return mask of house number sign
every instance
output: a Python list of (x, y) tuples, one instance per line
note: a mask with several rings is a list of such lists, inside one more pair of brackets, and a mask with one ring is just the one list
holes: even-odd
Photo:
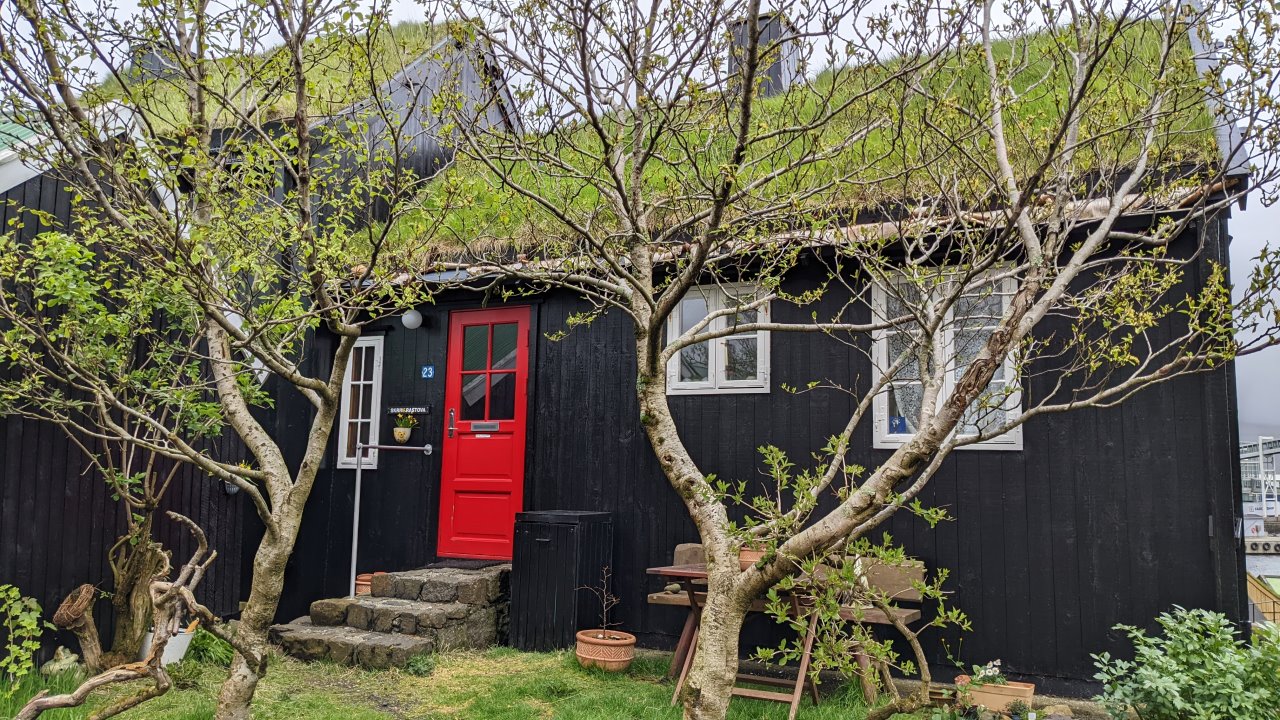
[(435, 368), (433, 364), (421, 365), (420, 372), (420, 377), (427, 380), (434, 379), (435, 375)]

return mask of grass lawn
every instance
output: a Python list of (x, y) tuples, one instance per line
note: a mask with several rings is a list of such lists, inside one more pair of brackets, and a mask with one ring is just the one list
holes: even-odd
[[(321, 663), (306, 664), (286, 658), (273, 659), (268, 675), (259, 688), (255, 702), (255, 717), (266, 720), (368, 720), (391, 718), (502, 720), (561, 718), (568, 720), (675, 720), (681, 713), (669, 705), (673, 685), (663, 679), (669, 655), (644, 654), (625, 675), (581, 670), (571, 653), (525, 653), (500, 647), (484, 652), (454, 653), (437, 656), (433, 673), (422, 678), (400, 670), (368, 671)], [(212, 717), (216, 692), (225, 671), (217, 666), (201, 665), (192, 674), (193, 687), (178, 688), (121, 716), (133, 720), (201, 720)], [(823, 703), (815, 708), (806, 700), (801, 707), (798, 720), (860, 720), (866, 713), (856, 693), (825, 686)], [(785, 720), (788, 708), (780, 704), (735, 698), (728, 716), (733, 720)], [(8, 718), (35, 689), (28, 683), (8, 701), (0, 694), (0, 719)], [(89, 716), (91, 708), (50, 712), (42, 716), (54, 720), (80, 720)], [(55, 678), (48, 683), (55, 692), (74, 688), (75, 678)]]

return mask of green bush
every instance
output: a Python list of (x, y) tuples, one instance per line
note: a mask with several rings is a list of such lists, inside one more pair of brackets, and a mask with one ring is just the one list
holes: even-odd
[(206, 631), (202, 628), (198, 628), (193, 637), (186, 657), (198, 662), (225, 667), (229, 667), (234, 657), (234, 651), (230, 644)]
[(40, 646), (40, 638), (48, 623), (42, 622), (42, 609), (35, 599), (23, 596), (17, 587), (3, 583), (0, 587), (0, 636), (6, 639), (0, 650), (0, 675), (5, 681), (0, 687), (0, 696), (9, 697), (14, 693), (19, 682), (35, 669), (34, 657)]
[(1134, 661), (1112, 659), (1106, 652), (1093, 656), (1099, 672), (1094, 676), (1104, 684), (1103, 694), (1098, 698), (1114, 719), (1124, 719), (1132, 706), (1143, 720), (1265, 720), (1280, 718), (1280, 626), (1268, 625), (1257, 629), (1251, 643), (1239, 637), (1235, 627), (1222, 614), (1201, 610), (1189, 610), (1178, 607), (1174, 612), (1161, 614), (1157, 619), (1163, 633), (1151, 637), (1139, 628), (1122, 625), (1115, 628), (1124, 631), (1136, 647)]
[(431, 675), (434, 671), (436, 664), (436, 657), (429, 653), (423, 653), (410, 658), (405, 667), (405, 671), (410, 674), (419, 677), (426, 677)]

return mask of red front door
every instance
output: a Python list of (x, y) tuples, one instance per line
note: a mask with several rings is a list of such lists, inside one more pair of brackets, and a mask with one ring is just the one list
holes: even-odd
[(529, 307), (451, 312), (446, 366), (444, 424), (438, 555), (449, 557), (511, 559), (515, 514), (522, 509), (528, 353)]

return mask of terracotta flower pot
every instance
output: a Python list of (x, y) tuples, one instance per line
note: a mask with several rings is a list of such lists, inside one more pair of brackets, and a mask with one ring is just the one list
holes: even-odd
[(400, 444), (404, 444), (408, 442), (411, 436), (412, 428), (406, 427), (395, 427), (393, 430), (393, 436), (396, 442)]
[(961, 696), (973, 705), (981, 706), (991, 711), (1004, 712), (1009, 703), (1019, 699), (1030, 706), (1034, 694), (1035, 684), (1009, 681), (1005, 684), (993, 684), (971, 685), (971, 678), (967, 675), (960, 675), (955, 678), (955, 684)]
[(634, 659), (636, 639), (634, 635), (626, 632), (611, 630), (590, 629), (576, 632), (576, 655), (581, 667), (597, 667), (610, 672), (618, 672), (626, 669)]
[(386, 572), (379, 571), (374, 573), (361, 573), (356, 576), (355, 588), (357, 596), (366, 596), (371, 594), (371, 580), (374, 575), (382, 575)]
[(765, 556), (765, 550), (746, 548), (740, 548), (739, 555), (740, 568), (745, 571)]

